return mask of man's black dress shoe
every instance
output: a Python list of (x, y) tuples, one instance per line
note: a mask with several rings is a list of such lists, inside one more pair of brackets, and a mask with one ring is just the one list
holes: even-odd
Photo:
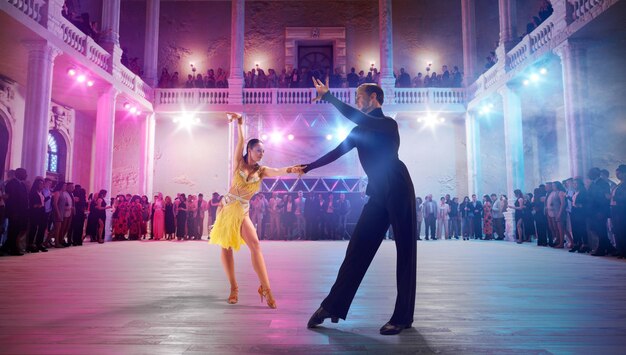
[(324, 309), (325, 308), (320, 307), (311, 317), (308, 322), (307, 327), (308, 328), (313, 328), (323, 323), (326, 318), (331, 318), (331, 322), (334, 323), (338, 323), (339, 317), (334, 316)]
[(383, 335), (395, 335), (401, 333), (404, 329), (408, 329), (412, 327), (412, 324), (404, 325), (395, 325), (388, 322), (380, 328), (380, 334)]

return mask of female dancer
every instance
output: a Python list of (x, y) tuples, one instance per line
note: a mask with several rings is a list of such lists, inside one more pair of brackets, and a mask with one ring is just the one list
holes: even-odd
[(222, 247), (221, 257), (224, 268), (230, 283), (231, 289), (227, 302), (232, 305), (238, 302), (238, 285), (235, 277), (233, 249), (238, 250), (242, 244), (246, 244), (250, 250), (253, 267), (259, 279), (261, 284), (258, 290), (262, 303), (265, 297), (270, 308), (277, 308), (276, 303), (272, 294), (264, 260), (259, 244), (259, 239), (249, 216), (249, 200), (260, 188), (262, 179), (268, 177), (275, 177), (292, 173), (302, 174), (302, 166), (294, 166), (277, 169), (259, 165), (264, 153), (263, 143), (257, 139), (251, 139), (247, 144), (245, 154), (244, 150), (243, 117), (236, 113), (228, 113), (229, 121), (237, 120), (238, 128), (238, 139), (233, 162), (233, 179), (229, 192), (225, 194), (218, 209), (215, 222), (210, 234), (210, 244), (216, 244)]

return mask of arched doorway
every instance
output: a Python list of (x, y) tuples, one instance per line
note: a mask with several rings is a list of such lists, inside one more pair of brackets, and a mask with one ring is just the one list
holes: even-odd
[(48, 135), (48, 148), (46, 172), (47, 176), (57, 181), (64, 181), (66, 176), (67, 158), (67, 146), (65, 140), (59, 131), (55, 129), (50, 131)]

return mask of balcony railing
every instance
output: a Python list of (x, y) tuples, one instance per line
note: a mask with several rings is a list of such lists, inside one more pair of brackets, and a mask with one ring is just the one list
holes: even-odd
[(8, 3), (15, 8), (41, 26), (48, 29), (53, 34), (63, 42), (73, 49), (80, 55), (106, 72), (112, 75), (114, 74), (114, 67), (118, 69), (120, 73), (119, 77), (114, 78), (122, 82), (120, 83), (130, 89), (139, 96), (149, 101), (152, 97), (152, 89), (143, 82), (140, 77), (133, 73), (120, 63), (113, 63), (112, 55), (95, 42), (92, 38), (86, 35), (68, 20), (61, 15), (61, 9), (56, 9), (52, 12), (49, 6), (54, 5), (58, 5), (59, 1), (33, 0), (1, 0), (4, 4)]
[[(245, 105), (275, 105), (279, 106), (300, 105), (327, 105), (327, 101), (322, 100), (312, 103), (312, 99), (317, 96), (315, 88), (290, 89), (280, 88), (270, 88), (266, 89), (243, 89), (243, 101)], [(212, 105), (229, 104), (228, 97), (229, 89), (204, 89), (182, 88), (178, 89), (155, 89), (155, 105), (198, 105), (207, 104)], [(466, 100), (465, 89), (461, 88), (394, 88), (395, 98), (395, 104), (464, 104)], [(331, 93), (342, 101), (351, 104), (355, 104), (356, 91), (353, 87), (349, 89), (331, 89)]]

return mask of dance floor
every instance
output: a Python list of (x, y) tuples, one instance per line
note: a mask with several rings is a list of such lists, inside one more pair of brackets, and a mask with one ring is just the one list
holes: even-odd
[(0, 354), (54, 353), (59, 354), (218, 354), (421, 353), (462, 354), (504, 353), (510, 354), (535, 353), (623, 354), (626, 341), (626, 262), (610, 257), (597, 258), (564, 251), (506, 242), (452, 241), (418, 242), (418, 287), (414, 327), (397, 336), (380, 336), (377, 331), (391, 316), (395, 298), (395, 247), (392, 241), (384, 241), (358, 292), (346, 321), (313, 330), (306, 329), (306, 323), (330, 288), (345, 251), (347, 242), (261, 242), (279, 309), (273, 310), (261, 304), (256, 292), (258, 283), (245, 248), (235, 255), (240, 291), (240, 304), (230, 306), (225, 302), (229, 288), (221, 268), (218, 248), (205, 242), (120, 242), (52, 250), (48, 253), (0, 258)]

